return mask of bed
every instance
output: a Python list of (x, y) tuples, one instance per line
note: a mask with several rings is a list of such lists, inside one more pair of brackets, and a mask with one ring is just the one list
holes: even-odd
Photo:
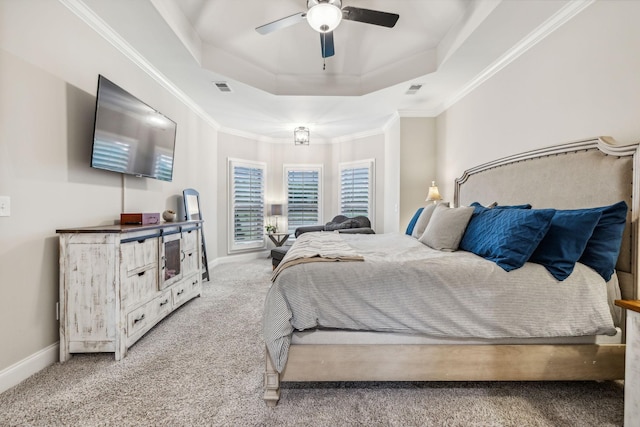
[[(447, 252), (426, 249), (414, 239), (399, 234), (346, 236), (342, 239), (357, 253), (364, 253), (362, 261), (356, 256), (346, 262), (303, 263), (278, 272), (267, 297), (264, 317), (265, 354), (264, 399), (268, 405), (275, 406), (280, 398), (280, 382), (347, 381), (611, 380), (624, 378), (624, 322), (611, 304), (614, 298), (636, 299), (638, 295), (637, 267), (638, 172), (638, 144), (619, 146), (609, 138), (602, 137), (545, 148), (501, 159), (467, 170), (455, 183), (454, 206), (489, 205), (494, 202), (504, 205), (531, 204), (539, 212), (549, 208), (566, 210), (612, 205), (622, 201), (627, 205), (619, 254), (615, 263), (615, 273), (607, 281), (587, 266), (577, 262), (569, 276), (556, 284), (566, 301), (562, 307), (555, 306), (534, 286), (527, 287), (528, 277), (545, 276), (545, 267), (530, 262), (507, 273), (493, 264), (465, 251)], [(373, 305), (375, 300), (343, 303), (346, 298), (340, 286), (339, 275), (363, 277), (361, 283), (368, 283), (374, 276), (386, 278), (389, 286), (397, 285), (399, 274), (443, 280), (432, 300), (417, 301), (417, 297), (397, 287), (392, 290), (400, 300), (406, 302), (405, 316), (399, 320), (386, 315), (385, 307), (365, 323), (355, 314), (360, 312), (359, 305)], [(456, 272), (444, 268), (450, 257), (465, 257), (476, 263), (476, 274), (487, 277), (487, 285), (513, 286), (513, 291), (485, 295), (472, 289), (456, 289)], [(321, 288), (333, 281), (334, 306), (319, 315), (312, 310), (296, 312), (296, 298), (313, 303), (325, 298), (304, 290), (287, 295), (282, 289), (297, 289), (286, 282), (306, 281), (305, 286)], [(375, 257), (393, 261), (402, 251), (415, 259), (402, 260), (404, 272), (376, 270)], [(480, 322), (494, 322), (499, 332), (487, 334), (476, 328), (473, 315), (494, 312)], [(510, 327), (508, 320), (519, 314), (533, 319), (523, 331)], [(557, 312), (570, 317), (569, 330), (553, 330)], [(436, 315), (425, 323), (416, 310), (422, 304)], [(602, 286), (580, 287), (586, 279), (602, 282)], [(446, 323), (454, 324), (455, 333), (447, 335)], [(345, 327), (333, 328), (333, 320), (338, 317)], [(459, 320), (462, 312), (471, 314), (471, 320)], [(431, 266), (426, 272), (422, 265), (428, 260)], [(387, 298), (386, 294), (379, 294), (378, 302)], [(371, 277), (364, 277), (364, 271), (370, 271)], [(521, 292), (533, 292), (522, 297)], [(495, 304), (487, 311), (487, 304)]]

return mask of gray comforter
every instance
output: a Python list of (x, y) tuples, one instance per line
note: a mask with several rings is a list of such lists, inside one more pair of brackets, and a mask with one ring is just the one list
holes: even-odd
[(494, 263), (465, 251), (443, 252), (431, 249), (413, 238), (397, 233), (372, 235), (340, 235), (343, 239), (365, 258), (365, 262), (306, 263), (295, 265), (280, 272), (270, 289), (266, 298), (263, 325), (264, 340), (275, 367), (280, 373), (285, 366), (292, 332), (320, 327), (345, 329), (426, 334), (439, 337), (516, 338), (595, 335), (600, 334), (612, 335), (616, 332), (607, 295), (607, 285), (598, 273), (579, 263), (570, 277), (561, 282), (555, 280), (543, 266), (529, 263), (517, 270), (506, 272)]

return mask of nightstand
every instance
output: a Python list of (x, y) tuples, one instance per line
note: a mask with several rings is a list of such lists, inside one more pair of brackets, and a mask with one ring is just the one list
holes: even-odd
[(273, 243), (274, 243), (276, 247), (280, 247), (286, 242), (290, 235), (289, 233), (269, 233), (268, 236)]
[(636, 424), (640, 418), (640, 300), (615, 300), (616, 305), (627, 309), (626, 324), (625, 376), (624, 397), (624, 426), (631, 426)]

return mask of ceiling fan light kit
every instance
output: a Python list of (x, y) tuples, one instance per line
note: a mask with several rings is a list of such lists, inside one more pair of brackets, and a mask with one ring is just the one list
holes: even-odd
[(321, 33), (325, 33), (333, 31), (340, 23), (342, 19), (341, 0), (330, 0), (326, 1), (318, 0), (308, 0), (307, 7), (308, 5), (307, 21), (313, 29)]
[(321, 51), (323, 59), (335, 55), (333, 37), (333, 30), (344, 20), (354, 21), (389, 28), (393, 28), (399, 18), (398, 14), (348, 6), (342, 7), (342, 0), (307, 0), (307, 11), (294, 14), (255, 28), (258, 33), (264, 35), (295, 25), (306, 20), (313, 29), (320, 33)]

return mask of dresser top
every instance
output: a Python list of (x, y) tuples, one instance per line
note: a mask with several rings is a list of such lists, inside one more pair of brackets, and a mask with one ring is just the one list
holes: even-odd
[(158, 224), (136, 225), (125, 225), (119, 224), (94, 226), (73, 228), (61, 229), (57, 229), (55, 233), (116, 233), (114, 234), (129, 233), (139, 231), (158, 230), (158, 229), (182, 227), (185, 228), (194, 228), (204, 222), (201, 220), (189, 220), (191, 221), (175, 222), (166, 222)]

